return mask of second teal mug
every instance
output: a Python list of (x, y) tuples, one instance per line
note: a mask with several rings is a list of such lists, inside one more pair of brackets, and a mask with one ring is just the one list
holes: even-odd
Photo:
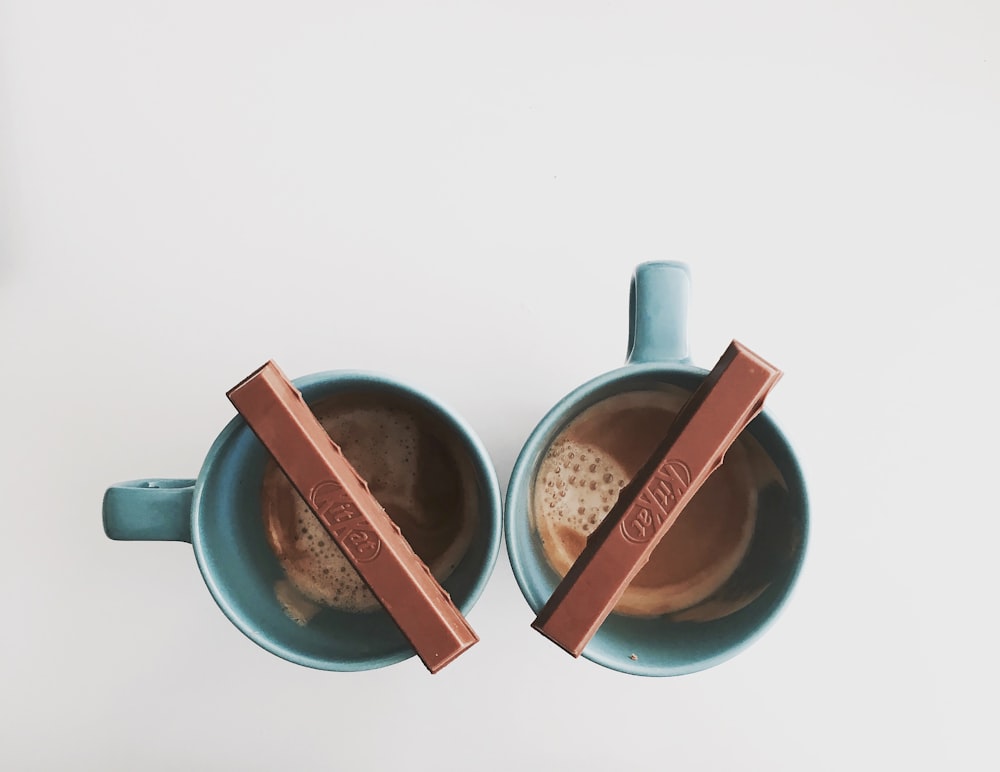
[[(625, 673), (650, 676), (682, 675), (711, 667), (735, 655), (760, 635), (785, 603), (802, 565), (806, 545), (808, 505), (802, 473), (791, 446), (766, 410), (749, 425), (739, 440), (754, 471), (753, 518), (740, 562), (707, 597), (678, 612), (645, 616), (612, 612), (582, 653), (584, 658)], [(626, 395), (675, 390), (691, 394), (708, 372), (689, 363), (686, 327), (690, 280), (688, 268), (682, 263), (655, 262), (638, 265), (631, 285), (627, 365), (582, 384), (551, 409), (529, 437), (514, 466), (507, 493), (504, 516), (507, 548), (515, 577), (531, 609), (537, 613), (552, 594), (561, 578), (548, 558), (533, 507), (540, 506), (534, 486), (542, 484), (540, 471), (551, 448), (567, 435), (567, 428), (586, 411)]]

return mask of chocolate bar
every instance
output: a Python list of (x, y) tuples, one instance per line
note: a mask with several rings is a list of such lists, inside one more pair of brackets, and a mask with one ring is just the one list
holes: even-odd
[(269, 361), (226, 394), (406, 637), (428, 669), (434, 674), (479, 640), (449, 596), (414, 551), (370, 491), (366, 484), (307, 406), (301, 394), (274, 363)]
[(653, 550), (710, 474), (722, 464), (723, 456), (741, 432), (762, 409), (764, 399), (781, 376), (781, 372), (735, 340), (680, 411), (656, 451), (623, 490), (613, 508), (589, 538), (584, 549), (538, 615), (532, 626), (575, 657), (579, 656), (637, 574), (648, 561)]

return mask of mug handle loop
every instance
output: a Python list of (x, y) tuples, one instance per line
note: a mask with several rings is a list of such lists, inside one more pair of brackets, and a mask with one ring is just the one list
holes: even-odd
[(108, 488), (103, 499), (103, 522), (106, 535), (114, 540), (151, 540), (191, 542), (191, 513), (195, 479), (164, 479), (152, 478), (118, 483)]
[(681, 262), (660, 261), (643, 263), (637, 266), (630, 286), (628, 351), (627, 364), (637, 364), (663, 362), (686, 363), (690, 361), (687, 337), (687, 323), (690, 277), (687, 265)]

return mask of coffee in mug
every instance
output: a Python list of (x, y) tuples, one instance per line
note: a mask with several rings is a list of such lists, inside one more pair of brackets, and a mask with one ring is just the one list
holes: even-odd
[[(470, 465), (461, 452), (453, 432), (445, 432), (439, 421), (417, 405), (406, 405), (402, 400), (347, 393), (323, 400), (310, 407), (321, 424), (368, 485), (373, 495), (402, 532), (404, 537), (440, 583), (447, 579), (466, 553), (477, 525), (475, 482)], [(271, 458), (265, 468), (261, 491), (261, 506), (267, 540), (287, 577), (275, 583), (275, 596), (292, 619), (304, 625), (325, 606), (348, 612), (370, 612), (379, 608), (379, 602), (281, 469)]]
[[(557, 435), (540, 463), (533, 487), (531, 515), (549, 565), (562, 578), (584, 549), (586, 540), (617, 502), (619, 494), (661, 442), (689, 393), (679, 387), (664, 383), (661, 388), (623, 392), (610, 396), (584, 410)], [(637, 616), (656, 616), (688, 609), (716, 592), (734, 572), (746, 553), (755, 527), (757, 483), (745, 442), (739, 439), (726, 455), (725, 463), (706, 481), (653, 552), (649, 562), (640, 570), (614, 609), (615, 613)]]

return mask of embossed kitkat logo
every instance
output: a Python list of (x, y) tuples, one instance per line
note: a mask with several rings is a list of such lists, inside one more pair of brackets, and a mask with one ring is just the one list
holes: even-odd
[(687, 465), (679, 460), (667, 460), (658, 467), (622, 519), (620, 526), (621, 532), (626, 539), (634, 543), (647, 543), (663, 524), (691, 483), (691, 472)]
[(374, 529), (338, 481), (326, 480), (315, 485), (309, 494), (309, 502), (325, 525), (332, 530), (332, 534), (341, 546), (352, 555), (357, 562), (368, 562), (376, 558), (381, 550), (381, 541)]

